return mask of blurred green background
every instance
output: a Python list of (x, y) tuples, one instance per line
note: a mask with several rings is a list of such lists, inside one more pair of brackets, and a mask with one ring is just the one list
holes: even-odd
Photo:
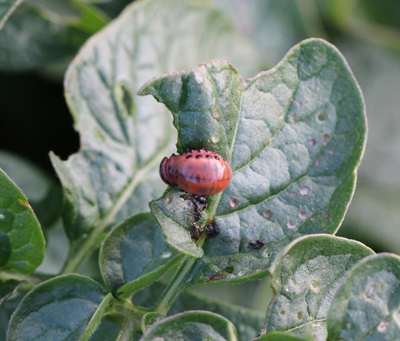
[[(364, 94), (369, 126), (368, 140), (364, 158), (359, 171), (357, 190), (342, 227), (338, 235), (362, 241), (377, 252), (393, 252), (400, 255), (400, 0), (211, 0), (206, 1), (227, 14), (238, 31), (252, 42), (258, 54), (259, 65), (255, 68), (261, 71), (273, 67), (293, 45), (308, 37), (317, 37), (325, 39), (337, 46), (347, 60), (357, 79)], [(79, 149), (79, 138), (73, 127), (73, 122), (63, 96), (63, 75), (68, 64), (86, 40), (119, 14), (130, 0), (26, 0), (11, 15), (0, 32), (0, 150), (0, 164), (19, 185), (33, 197), (47, 185), (40, 185), (23, 172), (23, 163), (28, 161), (40, 168), (37, 172), (46, 172), (57, 182), (48, 155), (51, 150), (64, 159)], [(269, 296), (264, 282), (252, 282), (226, 290), (226, 286), (212, 285), (212, 295), (249, 307), (258, 308), (265, 311), (265, 301)], [(47, 225), (57, 227), (47, 232), (50, 243), (45, 262), (38, 270), (44, 272), (56, 274), (67, 251), (67, 243), (60, 224), (50, 219)], [(93, 267), (88, 264), (82, 272), (96, 276), (96, 258), (93, 256)], [(41, 202), (49, 201), (49, 190), (43, 194), (43, 198), (37, 198), (39, 210)], [(0, 312), (0, 323), (7, 315), (3, 308)], [(209, 286), (197, 289), (210, 295)], [(60, 193), (56, 191), (53, 195), (60, 200)], [(16, 155), (24, 159), (16, 159)]]

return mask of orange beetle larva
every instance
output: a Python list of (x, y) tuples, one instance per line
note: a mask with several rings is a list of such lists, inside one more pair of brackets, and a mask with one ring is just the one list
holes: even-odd
[(186, 192), (201, 196), (215, 194), (221, 192), (229, 185), (232, 175), (232, 171), (230, 165), (218, 154), (212, 151), (202, 149), (198, 150), (192, 150), (179, 155), (172, 154), (170, 158), (164, 157), (160, 165), (160, 177), (168, 185), (181, 187)]

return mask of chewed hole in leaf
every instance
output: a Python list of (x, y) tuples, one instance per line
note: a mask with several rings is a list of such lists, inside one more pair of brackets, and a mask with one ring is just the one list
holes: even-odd
[(314, 292), (318, 292), (319, 290), (319, 283), (317, 281), (313, 280), (310, 283), (310, 289), (314, 291)]
[(308, 195), (310, 192), (310, 188), (307, 186), (303, 186), (300, 190), (300, 194), (303, 195)]
[(230, 201), (230, 205), (233, 209), (234, 208), (238, 207), (239, 203), (238, 199), (234, 198), (233, 197)]
[(387, 321), (383, 320), (385, 321), (381, 321), (377, 327), (377, 331), (381, 333), (387, 332), (386, 331), (387, 329), (390, 323), (391, 322)]
[(265, 218), (267, 218), (267, 219), (272, 217), (272, 211), (268, 209), (264, 209), (262, 213)]
[(287, 227), (290, 229), (295, 229), (296, 227), (296, 223), (292, 220), (291, 220), (287, 223)]
[(308, 218), (308, 215), (306, 211), (300, 211), (299, 213), (299, 217), (304, 220)]
[(219, 138), (218, 134), (214, 134), (213, 136), (212, 134), (211, 141), (213, 144), (217, 144), (219, 142)]
[(374, 293), (375, 289), (373, 285), (369, 286), (363, 294), (363, 297), (367, 300), (369, 301), (373, 299), (374, 297)]
[(298, 117), (297, 113), (290, 113), (288, 116), (288, 122), (292, 123), (296, 123), (298, 121)]
[(322, 111), (323, 112), (319, 112), (316, 116), (318, 123), (323, 123), (327, 121), (328, 120), (328, 116), (326, 112)]
[(312, 139), (308, 140), (309, 147), (310, 146), (315, 146), (316, 144), (316, 140), (315, 139)]
[(325, 147), (328, 143), (329, 143), (331, 138), (329, 134), (323, 134), (322, 137), (322, 142)]

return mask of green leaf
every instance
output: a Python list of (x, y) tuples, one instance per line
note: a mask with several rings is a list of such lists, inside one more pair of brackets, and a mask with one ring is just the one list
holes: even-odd
[(358, 242), (342, 238), (326, 235), (311, 235), (297, 239), (284, 248), (270, 267), (271, 283), (274, 294), (267, 311), (267, 317), (263, 331), (288, 331), (295, 336), (305, 337), (308, 331), (318, 340), (326, 341), (326, 316), (332, 300), (347, 271), (359, 260), (372, 254), (372, 250)]
[(141, 341), (150, 341), (159, 338), (168, 341), (183, 340), (181, 341), (202, 340), (218, 341), (229, 340), (233, 341), (237, 340), (237, 333), (235, 327), (230, 321), (223, 317), (214, 313), (205, 311), (187, 311), (187, 312), (174, 315), (158, 322), (148, 329), (140, 340)]
[(399, 299), (400, 281), (400, 257), (392, 254), (378, 254), (364, 259), (357, 263), (350, 271), (347, 275), (333, 300), (328, 315), (328, 341), (335, 340), (344, 340), (348, 341), (359, 340), (399, 340), (400, 331), (399, 312), (400, 303)]
[[(171, 110), (178, 133), (178, 150), (204, 148), (214, 150), (230, 161), (233, 172), (231, 183), (223, 192), (209, 197), (208, 207), (203, 213), (202, 226), (214, 220), (219, 226), (221, 233), (215, 238), (206, 240), (203, 247), (204, 255), (193, 268), (190, 282), (239, 281), (264, 277), (274, 256), (289, 242), (303, 235), (318, 233), (335, 233), (342, 221), (354, 191), (356, 172), (364, 149), (366, 128), (363, 100), (360, 90), (345, 60), (335, 47), (322, 40), (309, 39), (294, 47), (278, 66), (240, 84), (238, 73), (228, 62), (215, 60), (188, 70), (160, 76), (152, 79), (141, 88), (140, 94), (151, 94)], [(152, 209), (159, 208), (163, 215), (179, 225), (182, 232), (190, 229), (191, 200), (182, 201), (180, 191), (175, 188), (166, 192), (162, 198), (150, 204)], [(155, 214), (166, 236), (175, 228), (168, 221), (164, 222)], [(181, 246), (171, 243), (176, 248), (182, 250)], [(261, 247), (254, 248), (254, 243)]]
[(104, 241), (100, 251), (100, 267), (104, 281), (109, 289), (120, 298), (126, 298), (131, 296), (136, 291), (152, 283), (167, 271), (177, 260), (181, 258), (176, 250), (170, 247), (165, 241), (160, 230), (155, 221), (149, 213), (140, 213), (126, 220), (114, 228)]
[[(149, 0), (136, 3), (127, 8), (118, 19), (88, 42), (71, 64), (66, 76), (66, 97), (75, 121), (76, 127), (81, 133), (81, 151), (63, 162), (53, 155), (52, 160), (64, 187), (66, 201), (64, 216), (65, 225), (69, 238), (74, 242), (70, 253), (81, 259), (81, 254), (88, 254), (98, 243), (101, 233), (108, 227), (138, 212), (146, 211), (148, 202), (162, 194), (164, 186), (158, 175), (158, 166), (163, 156), (173, 151), (176, 134), (171, 124), (167, 110), (150, 99), (137, 97), (136, 92), (145, 80), (162, 73), (184, 68), (210, 58), (236, 56), (241, 58), (246, 54), (244, 69), (254, 68), (256, 63), (246, 63), (255, 60), (252, 48), (235, 35), (229, 22), (217, 11), (204, 5), (202, 1), (164, 0)], [(74, 271), (79, 265), (72, 259), (64, 271)], [(226, 42), (237, 40), (238, 44), (233, 45)]]
[(220, 301), (208, 298), (188, 290), (178, 297), (175, 303), (170, 310), (170, 314), (176, 313), (189, 310), (205, 310), (213, 312), (223, 316), (231, 321), (236, 327), (238, 334), (238, 341), (247, 341), (255, 337), (259, 334), (262, 325), (265, 318), (265, 314), (238, 306)]
[[(303, 340), (304, 341), (305, 339), (302, 339), (290, 335), (285, 333), (279, 332), (274, 332), (263, 335), (262, 337), (255, 339), (258, 341), (301, 341)], [(310, 339), (306, 339), (307, 340), (309, 340)]]
[(21, 189), (28, 199), (41, 225), (45, 229), (54, 225), (56, 221), (60, 218), (62, 203), (62, 195), (60, 187), (51, 177), (51, 176), (27, 160), (23, 158), (5, 151), (0, 151), (0, 166), (6, 173), (11, 175), (14, 181)]
[(27, 294), (21, 302), (10, 320), (7, 337), (7, 340), (11, 341), (16, 340), (20, 341), (39, 340), (87, 340), (90, 335), (96, 328), (105, 309), (106, 309), (111, 298), (111, 294), (107, 295), (103, 288), (96, 282), (89, 278), (83, 276), (71, 274), (71, 275), (60, 276), (40, 284)]
[(34, 271), (41, 263), (44, 257), (45, 242), (40, 225), (25, 196), (10, 178), (0, 169), (0, 267), (7, 269), (11, 269), (26, 274)]
[(0, 306), (0, 340), (2, 341), (6, 341), (6, 333), (10, 318), (13, 313), (18, 305), (22, 298), (22, 295), (16, 295), (16, 297), (13, 297), (4, 301)]
[(25, 281), (21, 281), (14, 279), (10, 279), (5, 281), (0, 280), (0, 305), (14, 294), (15, 294), (19, 287), (27, 283)]
[(23, 0), (2, 0), (0, 3), (0, 29), (1, 29), (7, 20), (8, 18), (18, 6), (22, 1)]
[(64, 34), (66, 29), (63, 25), (47, 20), (35, 10), (25, 7), (21, 7), (8, 19), (7, 24), (0, 32), (0, 70), (9, 72), (11, 71), (35, 69), (64, 57), (72, 54), (75, 50), (66, 40)]
[[(187, 290), (177, 298), (167, 314), (171, 315), (190, 310), (205, 310), (213, 312), (223, 316), (231, 321), (237, 327), (238, 336), (240, 341), (247, 341), (250, 339), (254, 338), (259, 334), (265, 318), (265, 313), (263, 313), (217, 300), (198, 294), (190, 290)], [(133, 299), (134, 304), (146, 307), (152, 307), (166, 286), (156, 283), (136, 293)]]

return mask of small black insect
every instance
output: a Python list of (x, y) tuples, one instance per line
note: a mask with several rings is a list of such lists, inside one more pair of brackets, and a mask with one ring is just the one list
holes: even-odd
[(218, 224), (214, 222), (211, 223), (211, 224), (205, 227), (205, 229), (206, 233), (209, 238), (213, 238), (217, 237), (220, 233), (220, 228)]
[(254, 241), (256, 242), (249, 242), (248, 246), (246, 246), (250, 249), (255, 250), (261, 249), (265, 244), (265, 243), (259, 240)]

